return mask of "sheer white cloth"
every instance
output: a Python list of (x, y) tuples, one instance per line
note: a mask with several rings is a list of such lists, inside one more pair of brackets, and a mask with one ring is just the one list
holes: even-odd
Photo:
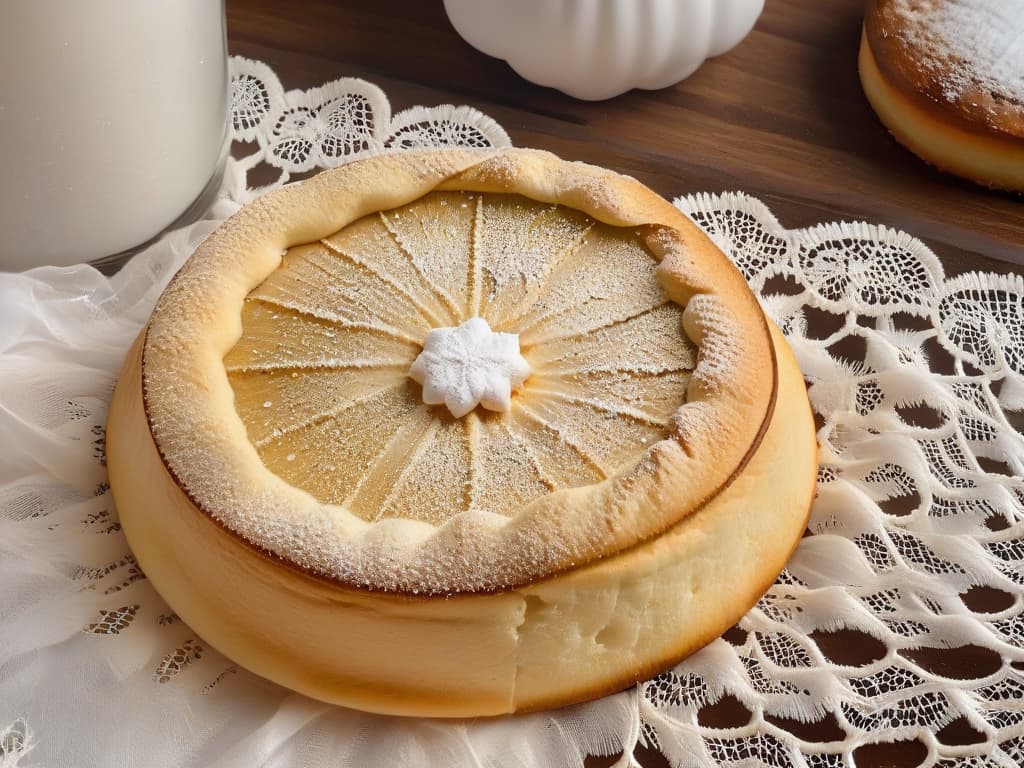
[[(1016, 766), (1024, 763), (1024, 435), (1024, 278), (977, 274), (947, 279), (935, 255), (907, 234), (862, 224), (827, 224), (805, 230), (785, 230), (760, 201), (741, 195), (692, 196), (676, 202), (734, 258), (796, 349), (819, 418), (822, 467), (809, 532), (779, 581), (733, 631), (674, 669), (627, 692), (566, 710), (515, 717), (459, 722), (386, 718), (330, 707), (290, 693), (230, 664), (174, 616), (141, 574), (121, 535), (103, 467), (106, 407), (125, 351), (174, 271), (219, 221), (260, 192), (246, 176), (261, 163), (276, 169), (275, 187), (293, 176), (368, 153), (442, 144), (507, 146), (507, 134), (486, 116), (466, 107), (419, 108), (393, 116), (383, 92), (362, 80), (341, 80), (311, 90), (284, 92), (270, 68), (257, 62), (234, 59), (234, 125), (237, 160), (230, 161), (222, 196), (206, 220), (169, 234), (110, 279), (85, 266), (0, 276), (0, 768), (87, 766), (364, 766), (368, 765), (581, 766), (586, 754), (630, 753), (638, 740), (655, 744), (674, 765), (853, 766), (860, 745), (897, 740), (920, 740), (930, 765)], [(847, 659), (836, 652), (839, 629), (858, 632), (869, 654)], [(829, 741), (811, 741), (798, 723), (827, 721)], [(950, 723), (976, 731), (975, 744), (952, 745)], [(727, 723), (710, 715), (728, 696), (733, 715)], [(962, 646), (974, 646), (971, 665), (961, 663)]]

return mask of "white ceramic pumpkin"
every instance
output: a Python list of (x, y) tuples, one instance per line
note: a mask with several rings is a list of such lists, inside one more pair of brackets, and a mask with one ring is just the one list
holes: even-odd
[(709, 57), (717, 56), (735, 46), (749, 33), (763, 8), (764, 0), (445, 0), (446, 13), (458, 33), (469, 43), (486, 54), (506, 60), (517, 73), (535, 83), (556, 88), (579, 99), (596, 100), (609, 98), (633, 88), (654, 89), (667, 87), (689, 76)]

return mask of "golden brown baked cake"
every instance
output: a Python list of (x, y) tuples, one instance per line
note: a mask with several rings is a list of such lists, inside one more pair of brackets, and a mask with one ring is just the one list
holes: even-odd
[(568, 704), (625, 687), (699, 648), (739, 618), (777, 576), (804, 529), (815, 480), (816, 445), (806, 394), (792, 355), (726, 257), (679, 211), (633, 180), (534, 150), (441, 151), (364, 160), (268, 195), (240, 211), (213, 234), (168, 286), (126, 363), (111, 409), (107, 440), (111, 483), (127, 538), (145, 572), (173, 609), (207, 641), (244, 666), (293, 689), (324, 700), (377, 712), (440, 716), (488, 715)]
[(1024, 190), (1024, 2), (1020, 0), (870, 0), (865, 18), (860, 54), (860, 76), (867, 97), (884, 124), (897, 140), (934, 166), (989, 187), (1019, 191)]

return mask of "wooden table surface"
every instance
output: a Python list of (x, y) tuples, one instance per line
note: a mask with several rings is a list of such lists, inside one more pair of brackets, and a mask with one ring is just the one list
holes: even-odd
[(467, 103), (490, 115), (506, 129), (515, 145), (548, 149), (568, 159), (588, 161), (633, 175), (667, 197), (698, 191), (742, 190), (763, 199), (786, 227), (805, 226), (825, 221), (861, 219), (901, 228), (925, 240), (938, 254), (951, 274), (970, 269), (1024, 271), (1024, 198), (989, 191), (936, 172), (894, 142), (876, 119), (861, 91), (855, 65), (864, 0), (767, 0), (765, 11), (751, 35), (734, 50), (709, 62), (684, 83), (659, 91), (634, 91), (604, 102), (581, 102), (522, 80), (504, 62), (482, 55), (459, 38), (446, 19), (441, 0), (227, 0), (229, 45), (231, 52), (265, 61), (279, 74), (286, 88), (305, 88), (342, 76), (364, 77), (384, 89), (396, 111), (416, 104)]
[[(742, 190), (764, 200), (785, 226), (796, 227), (836, 220), (866, 220), (903, 229), (923, 239), (936, 251), (950, 274), (976, 269), (1003, 272), (1024, 271), (1024, 198), (988, 191), (934, 171), (894, 142), (874, 116), (861, 91), (855, 66), (864, 0), (767, 0), (765, 12), (749, 37), (733, 51), (711, 61), (685, 82), (657, 92), (635, 91), (605, 102), (585, 103), (521, 80), (505, 63), (482, 55), (460, 39), (447, 21), (440, 0), (227, 0), (229, 51), (266, 62), (277, 72), (286, 88), (307, 88), (341, 76), (363, 77), (384, 89), (396, 111), (415, 105), (470, 104), (491, 116), (506, 129), (515, 145), (548, 149), (568, 159), (590, 161), (634, 176), (668, 198), (696, 191)], [(915, 765), (922, 756), (915, 741), (866, 758), (868, 764)], [(640, 757), (645, 765), (664, 765), (664, 759), (648, 750)], [(725, 707), (710, 716), (727, 721), (737, 715)]]

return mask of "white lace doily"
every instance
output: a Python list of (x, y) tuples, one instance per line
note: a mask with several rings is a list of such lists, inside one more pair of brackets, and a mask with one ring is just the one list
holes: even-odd
[(290, 693), (228, 663), (178, 620), (149, 585), (125, 545), (105, 480), (104, 427), (108, 401), (124, 354), (171, 274), (222, 218), (263, 190), (250, 188), (246, 175), (261, 163), (276, 169), (277, 182), (368, 153), (439, 144), (508, 145), (506, 133), (489, 118), (467, 107), (418, 108), (392, 116), (382, 91), (359, 79), (286, 93), (266, 65), (235, 58), (233, 110), (237, 160), (229, 164), (223, 195), (207, 220), (170, 234), (109, 279), (86, 266), (0, 276), (0, 768), (98, 765), (324, 767), (432, 764), (450, 766), (581, 766), (586, 754), (630, 754), (638, 741), (655, 745), (677, 766), (855, 766), (866, 744), (917, 740), (927, 765), (1018, 766), (1024, 763), (1024, 361), (1024, 278), (976, 274), (947, 279), (936, 256), (907, 234), (863, 224), (829, 224), (804, 230), (785, 230), (759, 201), (740, 195), (687, 197), (676, 202), (734, 258), (784, 329), (800, 361), (819, 420), (822, 467), (809, 531), (784, 574), (738, 627), (682, 664), (633, 690), (568, 710), (467, 722), (386, 718), (330, 707)]

